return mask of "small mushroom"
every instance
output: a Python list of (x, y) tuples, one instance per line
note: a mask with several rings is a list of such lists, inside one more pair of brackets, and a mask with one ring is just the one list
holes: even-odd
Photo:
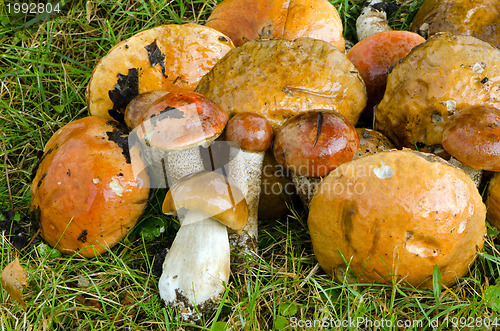
[(356, 31), (359, 42), (377, 33), (391, 30), (387, 20), (388, 15), (397, 10), (397, 6), (393, 3), (385, 2), (381, 0), (370, 0), (365, 2), (362, 10), (356, 21)]
[(322, 110), (313, 110), (295, 116), (286, 122), (278, 131), (275, 137), (273, 150), (276, 161), (283, 166), (291, 170), (293, 181), (301, 198), (307, 207), (318, 182), (331, 171), (343, 163), (352, 160), (359, 147), (359, 138), (353, 125), (348, 122), (346, 118), (334, 111)]
[(178, 93), (170, 93), (155, 101), (144, 115), (139, 124), (134, 130), (134, 136), (139, 144), (143, 153), (143, 157), (151, 167), (151, 176), (152, 187), (164, 187), (175, 182), (180, 178), (188, 174), (200, 171), (205, 169), (199, 148), (202, 146), (206, 147), (222, 133), (228, 120), (228, 115), (217, 105), (209, 100), (204, 96), (195, 92), (180, 92)]
[[(466, 174), (435, 155), (408, 150), (393, 150), (373, 154), (342, 164), (321, 181), (311, 202), (307, 221), (315, 255), (322, 268), (330, 275), (343, 280), (350, 275), (360, 283), (378, 282), (388, 284), (401, 282), (422, 288), (432, 288), (434, 267), (439, 266), (442, 284), (449, 286), (466, 274), (484, 243), (486, 210), (476, 186)], [(347, 263), (349, 268), (346, 274)]]
[(249, 210), (249, 219), (243, 233), (239, 235), (236, 241), (238, 248), (247, 253), (253, 252), (257, 254), (258, 223), (258, 211), (261, 183), (262, 169), (265, 151), (269, 149), (271, 145), (273, 137), (273, 130), (271, 125), (267, 119), (261, 115), (245, 112), (237, 114), (230, 119), (227, 124), (225, 136), (227, 141), (235, 143), (237, 145), (230, 149), (230, 160), (228, 166), (228, 175), (239, 187), (245, 197)]
[(133, 130), (139, 123), (141, 119), (147, 111), (153, 104), (157, 100), (161, 97), (169, 93), (168, 91), (164, 90), (154, 90), (148, 92), (142, 93), (133, 98), (127, 106), (126, 106), (124, 114), (124, 119), (125, 123), (130, 130)]
[(356, 153), (353, 158), (354, 159), (379, 152), (394, 149), (395, 147), (389, 139), (384, 135), (378, 131), (366, 128), (356, 128), (356, 131), (360, 140), (360, 144), (358, 149)]
[(486, 202), (485, 202), (487, 209), (487, 219), (490, 224), (500, 230), (500, 173), (496, 172), (498, 173), (494, 173), (488, 185)]
[(230, 273), (230, 251), (227, 227), (237, 231), (243, 229), (248, 218), (248, 208), (242, 193), (232, 181), (219, 173), (211, 172), (199, 172), (182, 178), (172, 185), (165, 198), (162, 209), (164, 213), (171, 214), (176, 210), (181, 222), (181, 226), (167, 255), (163, 264), (163, 271), (159, 281), (160, 296), (168, 306), (177, 308), (180, 317), (183, 321), (198, 323), (201, 315), (210, 312), (223, 293), (228, 282)]
[(37, 167), (31, 188), (32, 198), (31, 209), (40, 223), (41, 235), (49, 244), (65, 254), (78, 254), (85, 257), (92, 257), (101, 254), (118, 243), (135, 225), (147, 204), (149, 193), (149, 183), (147, 175), (137, 179), (130, 160), (134, 157), (135, 149), (129, 149), (126, 128), (116, 122), (90, 116), (68, 123), (57, 131), (46, 144), (44, 154)]
[(481, 169), (491, 171), (500, 171), (500, 109), (491, 106), (483, 105), (481, 106), (473, 106), (462, 109), (450, 117), (443, 130), (442, 141), (442, 145), (447, 152), (463, 163), (477, 169)]
[(344, 52), (344, 40), (342, 34), (343, 30), (342, 21), (335, 7), (328, 0), (277, 0), (273, 1), (263, 0), (225, 0), (217, 5), (207, 20), (206, 25), (219, 31), (230, 37), (236, 46), (240, 46), (246, 42), (260, 38), (265, 39), (285, 38), (291, 40), (301, 37), (309, 37), (326, 41)]

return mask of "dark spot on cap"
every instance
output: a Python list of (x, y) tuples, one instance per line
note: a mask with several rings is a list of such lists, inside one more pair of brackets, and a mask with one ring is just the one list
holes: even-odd
[(126, 44), (125, 47), (127, 49), (129, 49), (129, 45)]
[(223, 36), (219, 36), (218, 40), (222, 42), (226, 42), (229, 40)]
[(88, 231), (85, 228), (78, 237), (77, 240), (83, 243), (85, 243), (87, 240)]
[(165, 64), (165, 56), (158, 47), (155, 38), (154, 42), (144, 48), (148, 51), (148, 58), (151, 65), (153, 67), (158, 64), (159, 64), (161, 68), (162, 74), (165, 78), (167, 78)]
[(37, 187), (40, 187), (42, 183), (42, 181), (46, 178), (47, 174), (48, 173), (44, 173), (41, 178), (37, 184)]
[(182, 79), (181, 78), (181, 76), (177, 76), (173, 82), (173, 84), (176, 84), (178, 80)]
[(113, 130), (106, 132), (108, 139), (109, 140), (115, 143), (122, 149), (122, 153), (125, 158), (127, 163), (131, 163), (130, 151), (128, 141), (128, 136), (126, 127), (119, 123), (114, 121), (109, 121), (105, 123), (113, 127)]
[(489, 80), (489, 78), (488, 77), (484, 77), (481, 81), (482, 84), (486, 84)]
[(69, 168), (67, 172), (66, 172), (68, 176), (71, 176), (71, 172)]
[(128, 70), (128, 75), (118, 74), (117, 77), (118, 77), (117, 82), (114, 87), (115, 89), (108, 92), (110, 100), (113, 102), (113, 108), (108, 111), (109, 115), (113, 118), (119, 122), (123, 122), (124, 116), (121, 110), (123, 110), (133, 98), (139, 94), (139, 90), (138, 85), (139, 85), (138, 68), (132, 68)]
[(30, 178), (32, 182), (35, 177), (37, 172), (40, 165), (46, 157), (59, 147), (56, 144), (55, 148), (52, 148), (48, 150), (45, 154), (42, 154), (41, 158), (37, 161), (33, 169), (32, 170)]

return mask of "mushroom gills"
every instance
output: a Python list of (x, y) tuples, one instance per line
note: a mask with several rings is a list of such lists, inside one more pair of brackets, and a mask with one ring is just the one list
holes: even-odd
[(167, 306), (178, 308), (179, 317), (184, 321), (193, 322), (199, 321), (198, 310), (201, 314), (212, 309), (214, 304), (221, 296), (229, 279), (230, 269), (230, 253), (228, 236), (226, 226), (214, 219), (199, 211), (189, 210), (184, 215), (182, 224), (168, 253), (163, 264), (163, 271), (159, 281), (159, 293)]

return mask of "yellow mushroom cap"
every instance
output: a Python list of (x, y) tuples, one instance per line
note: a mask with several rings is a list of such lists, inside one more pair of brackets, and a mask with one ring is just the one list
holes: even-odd
[(248, 217), (248, 209), (246, 201), (242, 193), (233, 181), (221, 174), (214, 172), (203, 171), (186, 176), (181, 179), (172, 186), (168, 192), (163, 203), (162, 210), (165, 214), (171, 214), (175, 211), (181, 208), (200, 211), (217, 220), (234, 230), (242, 230), (246, 224)]

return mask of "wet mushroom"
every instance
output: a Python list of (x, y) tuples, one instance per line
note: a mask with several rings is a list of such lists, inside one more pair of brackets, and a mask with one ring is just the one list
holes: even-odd
[(276, 161), (292, 172), (292, 178), (298, 193), (305, 205), (308, 206), (318, 182), (331, 171), (343, 163), (352, 160), (358, 149), (360, 140), (354, 126), (348, 122), (346, 118), (334, 111), (322, 110), (313, 110), (295, 116), (286, 122), (276, 133), (273, 150)]
[(128, 103), (137, 95), (154, 90), (163, 89), (172, 92), (193, 91), (201, 78), (228, 52), (235, 47), (230, 39), (217, 30), (198, 24), (171, 24), (158, 26), (138, 33), (114, 46), (96, 65), (89, 80), (86, 92), (86, 102), (90, 115), (123, 122), (123, 113)]
[(411, 26), (411, 30), (420, 34), (426, 38), (440, 32), (449, 32), (455, 34), (470, 35), (499, 47), (500, 47), (500, 2), (496, 0), (484, 0), (480, 1), (460, 0), (425, 0), (414, 17)]
[(205, 169), (200, 151), (200, 146), (206, 147), (222, 133), (228, 120), (228, 115), (217, 105), (209, 100), (204, 96), (195, 92), (180, 92), (178, 93), (170, 93), (155, 101), (145, 114), (134, 131), (134, 136), (141, 149), (144, 158), (151, 167), (151, 181), (155, 187), (164, 187), (175, 182), (180, 178), (188, 174), (200, 171)]
[(383, 151), (394, 149), (395, 147), (389, 139), (384, 135), (378, 131), (366, 128), (356, 128), (356, 131), (360, 140), (360, 144), (358, 149), (356, 153), (353, 158), (354, 159), (368, 155)]
[(355, 279), (359, 283), (381, 282), (387, 284), (393, 284), (400, 281), (420, 288), (432, 288), (434, 267), (439, 267), (442, 285), (450, 286), (467, 273), (478, 252), (483, 247), (486, 231), (485, 222), (486, 210), (476, 186), (466, 174), (435, 155), (408, 150), (393, 150), (369, 155), (341, 165), (322, 180), (311, 202), (307, 221), (316, 257), (323, 270), (341, 280)]
[(138, 125), (141, 119), (147, 111), (153, 104), (157, 100), (161, 97), (169, 93), (168, 91), (164, 90), (155, 90), (143, 93), (142, 93), (133, 98), (128, 104), (125, 109), (124, 116), (124, 121), (128, 128), (132, 130)]
[(284, 38), (291, 40), (301, 37), (308, 37), (323, 40), (330, 43), (341, 51), (344, 51), (344, 45), (342, 21), (335, 7), (326, 0), (279, 0), (275, 1), (259, 0), (225, 0), (217, 5), (207, 20), (206, 26), (212, 27), (230, 37), (235, 46), (239, 46), (250, 40)]
[(368, 99), (366, 108), (361, 115), (361, 120), (370, 124), (373, 122), (373, 107), (381, 101), (385, 91), (388, 72), (394, 66), (412, 50), (416, 46), (424, 42), (424, 38), (414, 32), (389, 30), (389, 31), (380, 32), (367, 37), (356, 44), (347, 52), (346, 56), (352, 62), (359, 72), (364, 81), (366, 86)]
[(314, 109), (332, 109), (342, 114), (354, 125), (366, 104), (366, 89), (363, 81), (355, 67), (346, 57), (344, 53), (325, 41), (302, 37), (291, 41), (283, 39), (261, 40), (250, 41), (236, 48), (215, 65), (211, 71), (201, 79), (196, 90), (217, 104), (231, 116), (240, 112), (252, 112), (265, 116), (275, 130), (291, 116)]
[(41, 235), (49, 244), (65, 254), (76, 254), (86, 257), (92, 257), (101, 254), (118, 243), (135, 225), (147, 204), (149, 193), (149, 184), (147, 176), (136, 177), (131, 164), (135, 151), (128, 146), (126, 128), (116, 122), (94, 117), (86, 117), (67, 124), (58, 130), (46, 144), (43, 157), (39, 162), (31, 187), (32, 198), (31, 209), (40, 223)]
[(500, 109), (500, 50), (485, 42), (473, 37), (443, 33), (435, 35), (414, 49), (392, 69), (388, 76), (386, 90), (382, 100), (374, 109), (374, 129), (383, 133), (398, 147), (407, 147), (426, 152), (441, 148), (443, 127), (455, 112), (473, 105), (490, 105)]
[(262, 169), (265, 151), (270, 148), (273, 138), (273, 130), (271, 125), (267, 119), (261, 115), (245, 112), (247, 113), (239, 113), (232, 117), (227, 123), (225, 135), (226, 140), (235, 144), (236, 146), (230, 149), (230, 160), (228, 164), (228, 175), (239, 187), (245, 197), (249, 210), (249, 217), (247, 225), (241, 234), (236, 236), (235, 241), (235, 246), (239, 249), (246, 253), (257, 253), (258, 225), (258, 209), (261, 185)]
[(165, 198), (162, 209), (164, 213), (171, 214), (176, 211), (181, 222), (181, 226), (167, 255), (163, 264), (163, 271), (159, 281), (160, 296), (168, 306), (177, 308), (180, 318), (187, 322), (199, 323), (201, 315), (210, 312), (223, 293), (228, 282), (230, 273), (230, 251), (227, 227), (237, 231), (243, 229), (248, 218), (248, 208), (243, 195), (232, 181), (219, 173), (211, 172), (199, 172), (184, 177), (175, 183), (170, 189)]

